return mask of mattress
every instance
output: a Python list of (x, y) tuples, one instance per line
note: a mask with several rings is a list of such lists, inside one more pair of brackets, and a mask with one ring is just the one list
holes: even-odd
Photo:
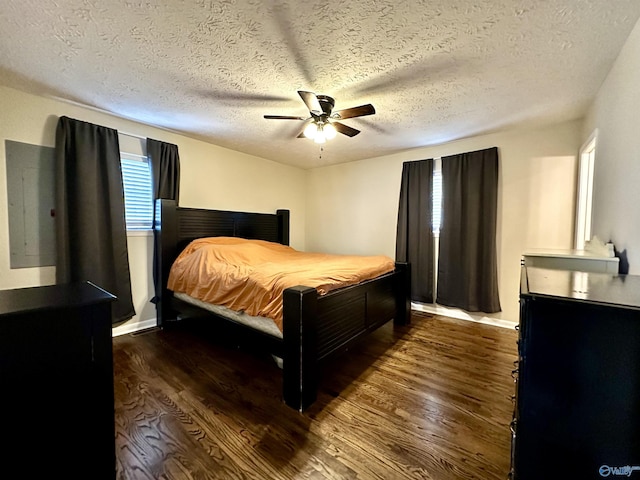
[(273, 320), (265, 317), (252, 316), (242, 312), (238, 312), (223, 306), (211, 304), (187, 295), (186, 293), (174, 292), (174, 297), (182, 301), (206, 310), (223, 317), (234, 321), (260, 331), (271, 336), (282, 339), (284, 336)]
[(284, 289), (298, 286), (314, 287), (320, 295), (392, 272), (395, 268), (395, 262), (387, 256), (336, 255), (301, 252), (287, 246), (271, 242), (233, 237), (210, 237), (193, 240), (180, 254), (171, 267), (167, 287), (175, 293), (185, 293), (191, 297), (209, 304), (224, 306), (233, 311), (240, 312), (252, 317), (266, 317), (272, 320), (282, 333), (283, 299)]

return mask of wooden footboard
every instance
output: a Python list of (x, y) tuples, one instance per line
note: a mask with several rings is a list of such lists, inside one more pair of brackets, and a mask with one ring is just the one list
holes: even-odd
[(286, 404), (301, 411), (305, 409), (315, 401), (317, 395), (318, 369), (323, 361), (346, 350), (367, 335), (392, 319), (397, 324), (409, 323), (410, 313), (409, 285), (410, 273), (408, 264), (397, 263), (395, 272), (321, 296), (312, 288), (301, 286), (288, 289), (284, 292), (283, 321), (284, 339), (283, 396)]

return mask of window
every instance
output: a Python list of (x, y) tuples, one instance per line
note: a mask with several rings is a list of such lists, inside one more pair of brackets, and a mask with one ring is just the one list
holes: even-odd
[(575, 237), (575, 248), (578, 250), (583, 250), (585, 246), (585, 241), (590, 240), (591, 236), (592, 208), (592, 200), (594, 169), (597, 130), (591, 136), (580, 150), (578, 174), (576, 214)]
[(439, 237), (442, 219), (442, 158), (434, 158), (434, 169), (432, 181), (432, 229), (434, 240), (434, 260), (433, 283), (434, 294), (433, 301), (435, 303), (437, 289), (438, 275), (439, 247)]
[(441, 225), (442, 203), (442, 162), (441, 158), (436, 158), (434, 161), (434, 167), (432, 191), (432, 231), (435, 237), (439, 237)]
[(121, 152), (121, 165), (124, 189), (126, 226), (128, 231), (138, 231), (151, 230), (153, 225), (153, 204), (151, 170), (147, 157), (129, 153)]

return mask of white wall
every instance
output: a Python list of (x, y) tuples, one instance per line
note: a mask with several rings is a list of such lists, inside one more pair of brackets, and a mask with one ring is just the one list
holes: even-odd
[[(305, 245), (305, 172), (297, 168), (284, 166), (271, 161), (233, 151), (166, 131), (122, 119), (100, 112), (6, 88), (0, 86), (0, 103), (2, 110), (0, 117), (0, 289), (48, 285), (55, 283), (55, 267), (10, 269), (10, 259), (7, 202), (5, 139), (32, 144), (53, 147), (55, 143), (55, 130), (58, 118), (64, 115), (131, 133), (178, 144), (181, 160), (181, 187), (180, 202), (182, 206), (272, 213), (279, 208), (291, 209), (291, 245), (302, 250)], [(151, 262), (152, 254), (152, 236), (129, 236), (128, 240), (133, 299), (137, 315), (117, 330), (122, 332), (148, 326), (155, 325), (155, 309), (149, 301), (153, 294)]]
[(500, 172), (497, 238), (500, 298), (503, 312), (497, 317), (513, 321), (518, 321), (518, 297), (520, 260), (522, 253), (531, 248), (568, 248), (572, 247), (577, 153), (580, 143), (581, 122), (575, 121), (531, 131), (498, 133), (351, 163), (314, 169), (308, 172), (308, 184), (306, 228), (307, 250), (341, 253), (368, 254), (381, 253), (395, 257), (395, 234), (402, 162), (444, 156), (498, 146), (500, 159)]
[(640, 132), (638, 119), (640, 110), (640, 21), (631, 33), (589, 111), (583, 132), (583, 142), (597, 127), (598, 133), (595, 157), (594, 189), (593, 198), (593, 223), (592, 232), (604, 241), (612, 241), (619, 251), (626, 250), (631, 274), (640, 274), (640, 222), (638, 218), (637, 209), (640, 204)]

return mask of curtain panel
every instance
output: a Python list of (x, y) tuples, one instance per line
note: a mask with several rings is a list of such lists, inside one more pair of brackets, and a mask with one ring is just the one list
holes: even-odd
[(461, 308), (467, 311), (493, 313), (501, 310), (498, 291), (496, 235), (498, 184), (498, 148), (494, 147), (489, 149), (456, 155), (442, 158), (443, 214), (440, 240), (437, 293), (437, 303), (448, 306)]
[[(178, 146), (173, 144), (147, 138), (147, 155), (151, 164), (154, 201), (153, 209), (155, 226), (156, 199), (168, 199), (175, 200), (177, 204), (179, 200), (180, 164)], [(153, 272), (153, 277), (155, 289), (155, 294), (151, 302), (156, 304), (160, 294), (162, 293), (158, 291), (159, 286), (157, 280), (161, 274), (158, 267), (158, 239), (154, 226)]]
[(396, 247), (396, 261), (411, 263), (411, 299), (415, 301), (433, 303), (434, 243), (432, 231), (432, 182), (434, 166), (433, 158), (419, 161), (405, 162), (403, 164), (397, 224)]
[(117, 324), (127, 320), (135, 315), (132, 298), (127, 246), (123, 184), (121, 171), (118, 135), (116, 130), (61, 116), (58, 122), (56, 133), (56, 228), (57, 250), (56, 279), (58, 284), (88, 280), (118, 297), (112, 308), (112, 323)]
[(154, 199), (170, 199), (175, 200), (177, 204), (179, 200), (180, 164), (178, 146), (173, 144), (147, 138), (147, 155), (151, 163)]

